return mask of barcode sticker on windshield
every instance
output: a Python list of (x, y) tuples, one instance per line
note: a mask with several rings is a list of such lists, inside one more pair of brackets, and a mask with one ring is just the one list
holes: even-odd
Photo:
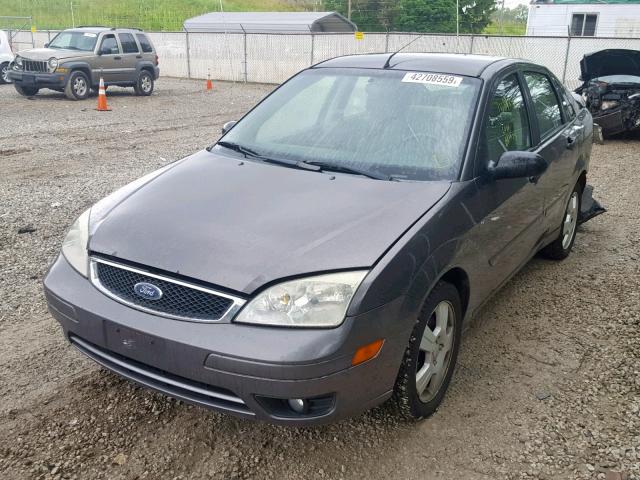
[(432, 73), (409, 72), (403, 77), (402, 82), (430, 84), (454, 87), (459, 87), (463, 79), (462, 77), (444, 74)]

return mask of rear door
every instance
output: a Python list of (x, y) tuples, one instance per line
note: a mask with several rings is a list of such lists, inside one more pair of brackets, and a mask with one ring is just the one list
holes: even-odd
[(500, 75), (494, 84), (486, 108), (476, 161), (476, 174), (477, 196), (469, 206), (474, 210), (473, 217), (479, 220), (474, 230), (474, 239), (488, 263), (482, 282), (488, 292), (500, 286), (509, 276), (529, 259), (538, 245), (543, 233), (543, 221), (544, 195), (539, 185), (528, 178), (504, 179), (493, 180), (487, 174), (487, 167), (492, 162), (499, 163), (500, 156), (507, 151), (534, 151), (535, 142), (522, 78), (517, 69), (512, 69)]
[(132, 33), (117, 33), (122, 47), (123, 69), (123, 81), (134, 82), (137, 80), (137, 76), (136, 67), (138, 62), (142, 57), (142, 56), (137, 43)]
[(553, 77), (547, 71), (525, 70), (523, 74), (531, 109), (534, 113), (534, 124), (539, 143), (538, 150), (548, 163), (549, 167), (539, 180), (539, 187), (544, 191), (545, 203), (545, 230), (550, 233), (559, 228), (564, 214), (568, 196), (573, 189), (574, 173), (581, 144), (584, 126), (576, 117), (575, 113), (570, 116), (566, 99), (562, 98), (561, 93), (556, 88)]

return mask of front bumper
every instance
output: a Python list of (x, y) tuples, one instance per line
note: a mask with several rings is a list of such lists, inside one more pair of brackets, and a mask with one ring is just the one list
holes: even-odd
[[(47, 274), (44, 283), (49, 310), (62, 326), (66, 336), (73, 345), (105, 367), (129, 379), (176, 398), (243, 417), (263, 420), (280, 424), (310, 425), (332, 422), (361, 413), (389, 398), (414, 321), (403, 310), (405, 303), (402, 297), (382, 307), (356, 317), (348, 317), (340, 327), (332, 329), (301, 329), (271, 328), (230, 323), (195, 323), (160, 317), (130, 308), (111, 299), (99, 291), (86, 279), (73, 270), (60, 255)], [(357, 348), (383, 337), (385, 342), (378, 356), (353, 368), (350, 360)], [(303, 415), (282, 408), (278, 399), (290, 398), (319, 399), (320, 408)]]
[(67, 75), (62, 73), (49, 73), (27, 72), (16, 70), (10, 70), (8, 74), (9, 78), (14, 83), (22, 86), (29, 87), (61, 89), (65, 87), (67, 78)]
[(640, 112), (637, 111), (633, 112), (633, 107), (629, 106), (630, 107), (618, 107), (604, 113), (594, 113), (593, 116), (594, 122), (600, 126), (604, 135), (609, 136), (640, 128)]

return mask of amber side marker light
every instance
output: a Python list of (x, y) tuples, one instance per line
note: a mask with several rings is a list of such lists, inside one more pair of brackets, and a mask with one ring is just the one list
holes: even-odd
[(384, 339), (379, 339), (375, 341), (358, 348), (355, 353), (352, 359), (352, 366), (358, 365), (371, 359), (378, 355), (384, 343)]

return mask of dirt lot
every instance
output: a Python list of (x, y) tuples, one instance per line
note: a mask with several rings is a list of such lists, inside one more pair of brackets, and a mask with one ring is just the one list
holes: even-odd
[(94, 99), (74, 104), (51, 92), (31, 100), (19, 97), (9, 85), (0, 88), (0, 478), (156, 479), (189, 478), (346, 478), (468, 479), (577, 478), (640, 478), (640, 136), (594, 147), (590, 180), (609, 212), (581, 228), (571, 258), (559, 264), (535, 258), (483, 311), (465, 337), (454, 381), (441, 410), (429, 420), (413, 425), (397, 422), (387, 406), (356, 419), (323, 428), (294, 430), (244, 421), (181, 403), (135, 386), (99, 368), (68, 345), (46, 308), (40, 281), (58, 251), (67, 227), (81, 211), (114, 189), (162, 165), (193, 152), (214, 141), (223, 122), (237, 117), (273, 87), (216, 84), (213, 92), (204, 92), (202, 82), (163, 79), (152, 98), (138, 98), (122, 90), (109, 91), (110, 113), (94, 112)]

